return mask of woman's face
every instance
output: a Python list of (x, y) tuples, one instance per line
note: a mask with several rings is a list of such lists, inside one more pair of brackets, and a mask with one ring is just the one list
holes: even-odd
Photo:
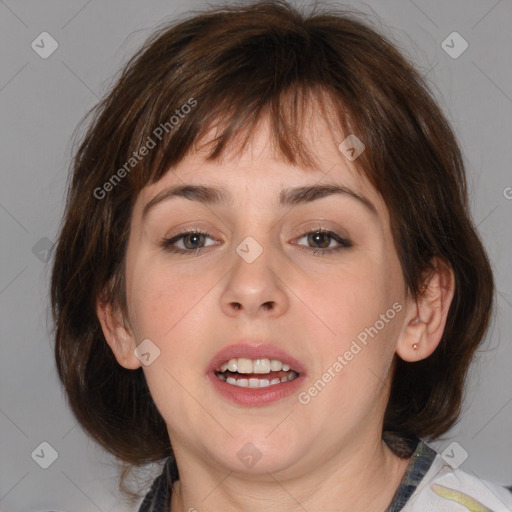
[[(153, 399), (166, 422), (177, 458), (192, 457), (228, 471), (264, 474), (268, 471), (290, 476), (308, 471), (312, 464), (329, 464), (333, 453), (356, 451), (371, 439), (380, 440), (382, 420), (388, 396), (391, 363), (404, 322), (405, 292), (400, 266), (392, 240), (387, 209), (377, 191), (359, 176), (354, 164), (342, 154), (326, 125), (316, 123), (310, 131), (310, 144), (321, 164), (317, 170), (305, 170), (274, 158), (267, 138), (266, 125), (261, 125), (241, 157), (229, 153), (222, 162), (204, 162), (205, 152), (190, 153), (176, 168), (140, 193), (134, 208), (126, 259), (127, 304), (133, 347), (144, 341), (138, 351)], [(299, 371), (296, 380), (274, 383), (285, 374), (274, 361), (271, 375), (266, 361), (255, 364), (255, 359), (276, 359)], [(233, 359), (240, 371), (254, 374), (217, 374), (223, 362)], [(232, 382), (242, 378), (261, 388), (249, 388)], [(141, 364), (134, 354), (124, 366), (135, 367)], [(190, 187), (182, 195), (169, 193), (174, 187)]]

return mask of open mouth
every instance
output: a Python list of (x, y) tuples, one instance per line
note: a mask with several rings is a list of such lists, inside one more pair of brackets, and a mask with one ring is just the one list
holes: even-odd
[(216, 377), (220, 380), (235, 386), (249, 388), (261, 388), (281, 384), (296, 379), (300, 374), (288, 365), (277, 359), (260, 358), (262, 359), (232, 358), (221, 365), (219, 370), (215, 372)]

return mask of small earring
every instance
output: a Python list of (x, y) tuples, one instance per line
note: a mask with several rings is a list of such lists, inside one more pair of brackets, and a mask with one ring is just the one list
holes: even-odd
[(416, 344), (413, 344), (413, 350), (417, 350), (418, 348), (418, 344), (414, 343)]

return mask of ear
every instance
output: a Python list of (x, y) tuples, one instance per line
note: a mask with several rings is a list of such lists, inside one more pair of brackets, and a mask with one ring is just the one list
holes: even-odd
[(96, 304), (96, 312), (102, 328), (104, 336), (119, 364), (127, 369), (138, 369), (141, 365), (139, 359), (135, 357), (134, 352), (136, 347), (135, 338), (126, 320), (125, 320), (119, 307), (112, 305), (111, 303), (98, 300)]
[(453, 271), (449, 265), (436, 259), (433, 263), (435, 268), (427, 277), (423, 294), (415, 301), (411, 301), (407, 309), (403, 327), (398, 340), (396, 351), (397, 355), (405, 361), (412, 362), (418, 361), (426, 358), (434, 352), (442, 338), (449, 310), (455, 292), (455, 281)]

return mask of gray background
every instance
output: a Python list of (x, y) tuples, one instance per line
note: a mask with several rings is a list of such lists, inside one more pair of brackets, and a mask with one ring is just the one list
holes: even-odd
[[(62, 211), (71, 147), (71, 135), (80, 119), (108, 89), (114, 75), (149, 34), (155, 25), (188, 9), (206, 6), (205, 2), (167, 1), (46, 1), (0, 0), (0, 120), (1, 167), (0, 216), (1, 236), (0, 301), (1, 327), (0, 387), (0, 511), (110, 511), (135, 510), (122, 502), (117, 489), (117, 472), (114, 461), (85, 436), (68, 409), (55, 373), (48, 316), (48, 294), (49, 264), (45, 262), (48, 247), (55, 239)], [(512, 341), (512, 271), (510, 253), (512, 246), (512, 172), (512, 80), (511, 65), (512, 37), (512, 3), (508, 0), (455, 0), (450, 1), (398, 0), (382, 2), (349, 2), (367, 14), (373, 11), (386, 24), (385, 33), (392, 37), (428, 77), (440, 102), (456, 130), (467, 162), (474, 218), (494, 265), (498, 287), (496, 319), (484, 345), (473, 365), (462, 419), (444, 440), (433, 445), (441, 452), (455, 440), (462, 448), (454, 447), (457, 458), (467, 450), (468, 456), (461, 469), (485, 479), (512, 486)], [(47, 60), (40, 57), (30, 45), (45, 30), (58, 42), (58, 48)], [(450, 57), (440, 45), (455, 30), (470, 44), (467, 50), (457, 58)], [(59, 454), (49, 469), (42, 469), (30, 455), (43, 442), (48, 442)], [(50, 456), (47, 448), (43, 457), (39, 448), (39, 462)]]

